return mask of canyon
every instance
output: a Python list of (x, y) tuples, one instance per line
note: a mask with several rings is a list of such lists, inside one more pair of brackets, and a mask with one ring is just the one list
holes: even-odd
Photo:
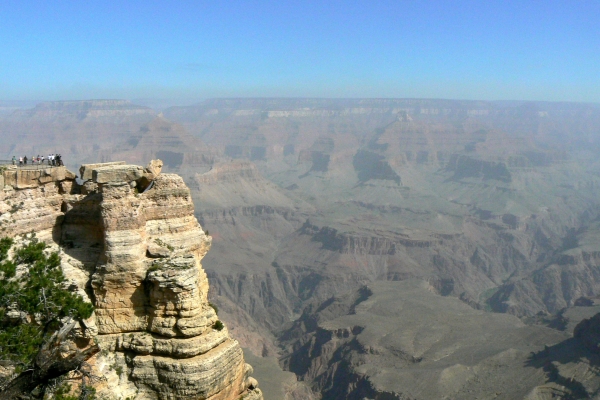
[[(16, 111), (0, 119), (3, 140), (0, 150), (8, 160), (12, 155), (62, 153), (69, 168), (81, 163), (124, 161), (135, 164), (160, 157), (166, 172), (179, 174), (189, 189), (195, 217), (212, 238), (211, 250), (202, 258), (210, 286), (207, 295), (231, 333), (265, 371), (280, 367), (296, 375), (281, 387), (262, 387), (266, 398), (475, 398), (492, 392), (498, 398), (592, 396), (598, 389), (593, 357), (573, 335), (576, 324), (597, 312), (595, 301), (600, 292), (598, 260), (600, 173), (598, 138), (600, 131), (600, 107), (592, 104), (528, 102), (495, 102), (409, 99), (213, 99), (192, 106), (167, 108), (161, 113), (123, 101), (56, 102)], [(587, 356), (566, 360), (563, 356), (570, 347)], [(109, 285), (98, 271), (91, 285)], [(82, 251), (88, 258), (97, 250)], [(90, 272), (95, 261), (86, 261)]]

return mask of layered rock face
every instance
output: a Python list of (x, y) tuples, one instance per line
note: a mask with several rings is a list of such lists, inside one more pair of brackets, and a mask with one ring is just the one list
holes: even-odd
[(138, 131), (133, 133), (125, 145), (117, 147), (112, 156), (118, 159), (125, 159), (132, 163), (136, 163), (153, 158), (160, 158), (164, 163), (165, 169), (170, 172), (176, 172), (186, 178), (198, 171), (208, 170), (214, 162), (215, 152), (209, 148), (200, 140), (192, 135), (182, 126), (167, 120), (160, 115), (149, 122), (141, 126)]
[(87, 322), (82, 336), (95, 339), (103, 350), (92, 362), (96, 374), (107, 378), (96, 386), (100, 394), (143, 399), (262, 399), (262, 395), (250, 373), (253, 369), (244, 362), (242, 351), (236, 340), (232, 339), (207, 299), (208, 281), (200, 262), (210, 248), (211, 238), (205, 234), (193, 215), (194, 209), (188, 188), (179, 175), (159, 174), (163, 163), (153, 162), (145, 168), (120, 163), (83, 165), (80, 176), (87, 181), (79, 186), (74, 180), (75, 176), (63, 168), (34, 171), (10, 170), (3, 171), (4, 187), (0, 204), (0, 218), (5, 234), (15, 235), (35, 230), (44, 239), (61, 245), (65, 274), (91, 299), (96, 308), (95, 315)]

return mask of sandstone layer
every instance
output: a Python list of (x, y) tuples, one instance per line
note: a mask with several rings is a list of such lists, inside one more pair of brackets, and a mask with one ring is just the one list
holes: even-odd
[(81, 339), (97, 341), (103, 351), (91, 361), (95, 374), (104, 378), (96, 384), (99, 393), (119, 398), (152, 399), (263, 399), (255, 379), (249, 377), (253, 370), (244, 360), (242, 351), (237, 341), (231, 337), (208, 300), (208, 280), (200, 262), (210, 248), (211, 238), (203, 230), (194, 216), (194, 209), (189, 190), (180, 176), (161, 173), (162, 161), (153, 161), (146, 168), (122, 163), (84, 165), (81, 169), (82, 184), (77, 183), (75, 175), (62, 167), (31, 170), (10, 167), (2, 170), (3, 189), (0, 193), (0, 220), (2, 236), (15, 236), (33, 231), (61, 253), (65, 273), (80, 292), (94, 303), (95, 312), (80, 333)]

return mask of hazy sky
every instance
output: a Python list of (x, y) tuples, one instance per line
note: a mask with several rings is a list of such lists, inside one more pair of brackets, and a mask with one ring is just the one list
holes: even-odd
[(600, 101), (600, 0), (531, 1), (377, 1), (126, 1), (50, 1), (0, 0), (0, 100), (49, 100), (95, 98), (199, 98), (226, 96), (363, 97), (427, 97), (431, 98)]

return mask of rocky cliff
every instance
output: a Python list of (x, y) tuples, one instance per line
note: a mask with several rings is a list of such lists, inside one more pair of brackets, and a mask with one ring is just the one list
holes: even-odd
[(161, 173), (162, 161), (153, 161), (146, 168), (122, 163), (93, 164), (81, 166), (81, 180), (63, 167), (30, 170), (10, 167), (3, 170), (0, 180), (0, 228), (2, 236), (15, 236), (34, 231), (61, 253), (64, 272), (71, 281), (95, 306), (95, 314), (87, 321), (79, 334), (83, 343), (98, 342), (102, 350), (91, 362), (94, 374), (103, 378), (95, 384), (99, 393), (118, 398), (153, 399), (263, 399), (256, 381), (250, 377), (253, 368), (244, 362), (242, 351), (237, 341), (232, 338), (207, 299), (208, 281), (200, 262), (210, 248), (211, 238), (203, 230), (194, 216), (194, 209), (189, 190), (180, 176)]

